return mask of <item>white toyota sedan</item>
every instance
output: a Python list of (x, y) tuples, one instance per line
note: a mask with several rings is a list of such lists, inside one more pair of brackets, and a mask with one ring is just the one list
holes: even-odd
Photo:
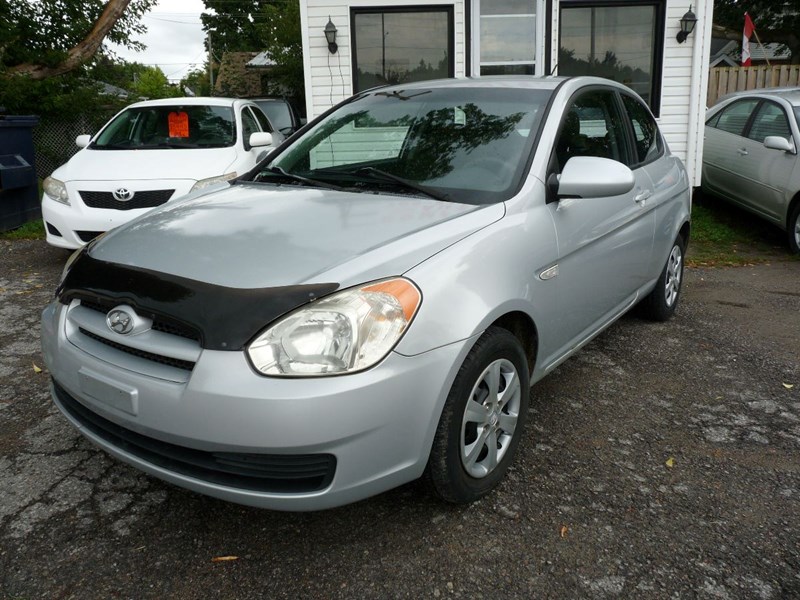
[(232, 179), (252, 169), (272, 148), (283, 140), (283, 135), (274, 131), (261, 109), (251, 101), (221, 98), (173, 98), (135, 103), (121, 111), (94, 136), (80, 135), (75, 142), (82, 149), (66, 163), (54, 171), (43, 183), (42, 209), (48, 244), (69, 249), (79, 248), (101, 233), (127, 222), (155, 207), (212, 184)]

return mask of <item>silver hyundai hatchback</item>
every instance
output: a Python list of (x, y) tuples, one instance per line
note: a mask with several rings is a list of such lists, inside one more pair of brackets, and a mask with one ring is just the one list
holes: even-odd
[(644, 102), (626, 87), (596, 78), (484, 78), (404, 84), (360, 93), (320, 117), (247, 176), (163, 206), (93, 242), (68, 261), (54, 301), (43, 313), (42, 341), (56, 405), (87, 438), (125, 462), (179, 486), (242, 504), (285, 510), (316, 510), (353, 502), (425, 475), (437, 495), (450, 502), (476, 501), (497, 486), (513, 460), (527, 416), (529, 388), (634, 305), (655, 320), (668, 320), (678, 305), (690, 216), (689, 185), (681, 161), (670, 152)]

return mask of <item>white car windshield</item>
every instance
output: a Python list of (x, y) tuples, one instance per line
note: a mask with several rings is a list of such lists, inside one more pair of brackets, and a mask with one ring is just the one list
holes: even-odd
[(190, 105), (177, 105), (132, 107), (117, 115), (102, 131), (89, 147), (96, 150), (212, 148), (232, 146), (236, 139), (236, 129), (233, 108), (224, 106)]
[(421, 194), (445, 200), (475, 204), (484, 204), (508, 199), (514, 192), (526, 167), (550, 91), (519, 88), (444, 88), (374, 91), (345, 104), (322, 120), (262, 169), (256, 180), (265, 181), (293, 178), (300, 183), (332, 185), (357, 191), (382, 191)]

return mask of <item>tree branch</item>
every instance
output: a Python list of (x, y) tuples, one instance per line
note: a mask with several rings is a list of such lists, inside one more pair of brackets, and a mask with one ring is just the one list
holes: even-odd
[(108, 0), (103, 12), (88, 35), (73, 48), (69, 50), (64, 60), (56, 66), (49, 66), (32, 63), (28, 63), (17, 65), (9, 69), (7, 73), (11, 76), (16, 75), (27, 76), (35, 80), (40, 80), (60, 75), (73, 70), (92, 58), (101, 45), (104, 39), (124, 13), (131, 0)]

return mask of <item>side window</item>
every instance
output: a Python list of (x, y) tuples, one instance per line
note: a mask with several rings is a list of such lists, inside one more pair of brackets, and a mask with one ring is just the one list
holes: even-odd
[(791, 136), (791, 132), (785, 112), (780, 106), (772, 102), (764, 102), (759, 109), (754, 119), (751, 127), (748, 133), (747, 137), (760, 143), (762, 143), (767, 136), (779, 136), (784, 138), (788, 141)]
[(730, 133), (741, 136), (745, 126), (749, 118), (759, 101), (755, 99), (750, 99), (733, 103), (722, 111), (714, 128)]
[(259, 132), (260, 130), (257, 122), (249, 109), (246, 106), (241, 112), (243, 132), (244, 145), (249, 148), (249, 139), (252, 133)]
[(272, 133), (273, 129), (269, 121), (260, 108), (254, 107), (250, 107), (260, 127), (261, 131), (266, 132)]
[(640, 164), (648, 163), (661, 155), (662, 151), (662, 144), (657, 125), (650, 113), (640, 102), (631, 96), (622, 93), (623, 103), (630, 119), (633, 130), (635, 141), (636, 162)]
[(604, 90), (592, 90), (582, 94), (574, 100), (565, 114), (556, 147), (556, 157), (558, 161), (558, 172), (562, 170), (567, 161), (574, 156), (590, 156), (607, 158), (628, 164), (625, 140), (625, 127), (613, 92)]

